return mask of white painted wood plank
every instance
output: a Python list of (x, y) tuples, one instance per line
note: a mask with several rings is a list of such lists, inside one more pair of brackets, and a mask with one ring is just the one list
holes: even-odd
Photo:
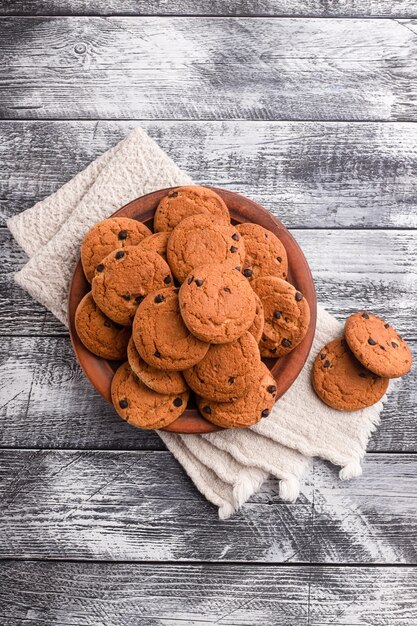
[[(181, 122), (153, 121), (140, 123), (168, 154), (199, 183), (229, 188), (248, 196), (270, 209), (289, 227), (417, 228), (417, 124), (402, 123), (250, 122)], [(33, 121), (29, 122), (0, 122), (0, 223), (55, 191), (100, 154), (115, 144), (136, 126), (138, 122), (55, 122)]]
[(195, 489), (171, 455), (166, 452), (64, 451), (2, 450), (0, 454), (0, 493), (2, 504), (0, 519), (0, 558), (19, 558), (151, 561), (186, 560), (257, 562), (384, 563), (416, 563), (417, 508), (415, 496), (417, 485), (417, 455), (370, 454), (367, 460), (363, 477), (341, 485), (335, 470), (317, 462), (296, 504), (284, 504), (277, 498), (277, 481), (273, 480), (238, 513), (228, 521), (218, 521), (216, 511)]
[(362, 0), (358, 2), (354, 0), (335, 0), (330, 3), (319, 0), (172, 0), (168, 2), (164, 0), (108, 0), (104, 3), (100, 0), (3, 0), (0, 10), (0, 15), (139, 15), (190, 15), (237, 16), (241, 15), (258, 16), (301, 16), (334, 17), (374, 16), (387, 17), (417, 17), (416, 7), (412, 0)]
[(335, 19), (215, 18), (178, 18), (140, 17), (92, 18), (2, 18), (0, 25), (0, 53), (7, 70), (0, 95), (0, 116), (8, 118), (57, 118), (228, 119), (417, 120), (417, 41), (411, 28), (394, 20)]
[(0, 602), (0, 612), (7, 626), (17, 626), (29, 621), (32, 626), (106, 626), (153, 626), (167, 624), (208, 626), (214, 624), (229, 626), (345, 626), (412, 626), (417, 620), (415, 597), (417, 593), (417, 576), (414, 568), (359, 568), (259, 567), (248, 565), (191, 565), (187, 564), (159, 565), (137, 564), (6, 562), (0, 565), (3, 581)]

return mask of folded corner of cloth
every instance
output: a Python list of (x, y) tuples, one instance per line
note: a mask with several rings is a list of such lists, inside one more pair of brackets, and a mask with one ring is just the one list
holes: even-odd
[[(158, 434), (204, 496), (219, 509), (220, 519), (228, 518), (259, 490), (269, 475), (280, 480), (279, 495), (283, 500), (294, 501), (299, 495), (301, 480), (312, 456), (322, 457), (341, 467), (340, 478), (345, 479), (360, 475), (362, 461), (370, 434), (379, 422), (383, 401), (369, 408), (351, 413), (337, 412), (321, 402), (313, 392), (310, 381), (312, 361), (322, 346), (342, 334), (342, 325), (319, 306), (316, 332), (310, 356), (295, 383), (276, 404), (269, 417), (250, 429), (231, 430), (203, 435), (180, 435), (164, 432)], [(52, 195), (8, 221), (8, 226), (14, 237), (30, 258), (16, 276), (16, 282), (65, 324), (69, 286), (82, 238), (90, 227), (133, 199), (161, 188), (191, 183), (191, 178), (179, 168), (141, 128), (136, 128), (124, 139), (99, 157)]]

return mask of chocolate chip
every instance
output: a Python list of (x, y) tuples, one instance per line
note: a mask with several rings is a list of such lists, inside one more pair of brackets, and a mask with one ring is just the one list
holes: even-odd
[(179, 407), (182, 406), (183, 402), (183, 400), (179, 397), (178, 397), (174, 399), (173, 403), (175, 407)]
[(278, 256), (277, 258), (276, 256), (276, 260), (280, 263), (282, 262), (282, 258)]
[(154, 354), (155, 357), (159, 359), (161, 358), (161, 355), (159, 351), (155, 351)]
[(295, 295), (295, 300), (298, 302), (302, 300), (303, 298), (303, 294), (297, 291)]
[(364, 378), (368, 377), (366, 375), (366, 373), (362, 372), (361, 372), (359, 373), (359, 377)]
[(398, 344), (396, 342), (392, 341), (391, 343), (392, 347), (397, 348), (398, 346)]
[(274, 318), (276, 319), (280, 319), (282, 314), (281, 313), (281, 312), (277, 310), (275, 311), (274, 312)]
[(98, 264), (96, 267), (96, 271), (98, 272), (102, 272), (103, 271), (105, 267), (104, 264)]
[(270, 349), (271, 354), (272, 353), (276, 353), (277, 349), (278, 348), (274, 347)]
[(272, 385), (271, 385), (267, 387), (267, 392), (273, 394), (277, 390), (276, 386)]
[(165, 297), (161, 294), (159, 294), (154, 298), (154, 302), (159, 304), (165, 301)]
[(229, 377), (228, 382), (229, 384), (233, 384), (235, 382), (235, 378), (233, 377)]
[(235, 246), (231, 246), (230, 248), (230, 252), (232, 253), (236, 253), (238, 250), (239, 249)]
[(248, 278), (252, 277), (253, 273), (251, 269), (249, 268), (245, 268), (243, 272), (243, 275)]
[(170, 198), (174, 198), (178, 196), (179, 194), (179, 193), (175, 191), (173, 192), (168, 194), (169, 199)]
[(190, 276), (187, 281), (188, 285), (189, 285), (193, 282), (194, 278), (194, 276)]
[(118, 239), (121, 240), (125, 240), (128, 236), (128, 232), (125, 230), (121, 230), (118, 235)]
[(212, 412), (211, 407), (207, 405), (201, 410), (207, 414), (211, 414)]
[(367, 313), (363, 313), (362, 316), (363, 318), (368, 319), (369, 319), (369, 315)]
[(115, 257), (118, 260), (124, 257), (125, 256), (125, 252), (121, 250), (120, 250), (116, 252)]
[(225, 292), (230, 293), (231, 293), (231, 292), (230, 288), (226, 287), (224, 289)]
[(284, 318), (286, 323), (289, 323), (290, 322), (290, 318), (288, 317), (286, 317)]
[(140, 295), (136, 297), (135, 300), (136, 303), (139, 304), (144, 300), (145, 296)]
[(368, 340), (368, 344), (373, 346), (376, 345), (377, 345), (377, 343), (374, 339), (370, 337)]
[(104, 326), (108, 328), (111, 328), (112, 326), (112, 325), (111, 321), (106, 319), (104, 322)]
[(130, 294), (125, 294), (122, 296), (125, 301), (130, 301), (131, 299), (131, 298)]
[(291, 347), (292, 343), (290, 339), (285, 338), (281, 341), (281, 345), (286, 348)]
[(168, 275), (164, 278), (164, 284), (166, 284), (167, 285), (171, 283), (171, 277), (172, 276)]
[(240, 272), (241, 270), (241, 266), (236, 266), (235, 269)]
[(385, 346), (381, 345), (380, 344), (380, 348), (384, 351), (386, 350)]
[(119, 402), (119, 404), (120, 408), (124, 409), (128, 407), (128, 401), (125, 399), (121, 399)]
[(321, 353), (323, 354), (320, 354), (320, 359), (323, 360), (326, 358), (326, 354), (325, 353)]
[(235, 232), (232, 236), (232, 239), (236, 241), (239, 241), (239, 235), (236, 233)]
[(265, 418), (266, 417), (270, 414), (270, 411), (268, 409), (264, 409), (261, 413), (261, 417)]
[(201, 287), (203, 285), (204, 281), (203, 279), (196, 279), (195, 282), (198, 287)]
[(326, 368), (329, 368), (331, 364), (329, 360), (326, 360), (324, 364), (325, 369)]
[(384, 328), (387, 328), (385, 329), (389, 328), (389, 323), (385, 323), (384, 326)]

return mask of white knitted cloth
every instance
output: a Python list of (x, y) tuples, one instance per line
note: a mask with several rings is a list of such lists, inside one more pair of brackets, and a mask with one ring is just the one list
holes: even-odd
[[(311, 362), (324, 344), (341, 334), (342, 325), (319, 307), (316, 333), (310, 356), (302, 372), (290, 389), (276, 404), (270, 416), (250, 429), (232, 430), (206, 435), (179, 435), (159, 431), (162, 439), (206, 498), (219, 507), (220, 518), (228, 518), (257, 490), (269, 473), (280, 479), (280, 497), (290, 501), (297, 499), (301, 478), (311, 456), (319, 456), (341, 466), (340, 477), (346, 479), (361, 474), (360, 461), (364, 455), (369, 436), (377, 424), (382, 407), (382, 401), (370, 408), (352, 413), (344, 413), (333, 410), (322, 403), (312, 391), (310, 380)], [(16, 282), (66, 324), (67, 298), (70, 279), (79, 254), (81, 240), (90, 227), (133, 199), (158, 189), (192, 182), (190, 177), (179, 169), (172, 161), (142, 129), (137, 128), (125, 139), (102, 155), (50, 197), (9, 220), (8, 226), (17, 241), (31, 258), (16, 275)]]

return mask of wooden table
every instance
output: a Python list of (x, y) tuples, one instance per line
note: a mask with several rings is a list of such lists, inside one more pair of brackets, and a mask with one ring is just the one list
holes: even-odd
[(415, 0), (156, 0), (2, 0), (0, 27), (1, 86), (0, 91), (1, 328), (0, 539), (0, 621), (1, 625), (114, 626), (190, 624), (313, 626), (417, 625), (417, 367), (402, 380), (388, 399), (379, 431), (372, 438), (362, 478), (341, 484), (334, 466), (316, 460), (295, 505), (279, 501), (277, 481), (271, 480), (229, 521), (219, 522), (215, 509), (198, 493), (155, 434), (140, 432), (123, 423), (86, 382), (74, 358), (66, 329), (13, 283), (13, 274), (27, 260), (5, 227), (5, 220), (49, 194), (140, 123), (195, 181), (226, 187), (252, 197), (275, 213), (293, 232), (311, 264), (320, 302), (340, 319), (362, 307), (379, 313), (397, 326), (417, 353), (417, 5)]

